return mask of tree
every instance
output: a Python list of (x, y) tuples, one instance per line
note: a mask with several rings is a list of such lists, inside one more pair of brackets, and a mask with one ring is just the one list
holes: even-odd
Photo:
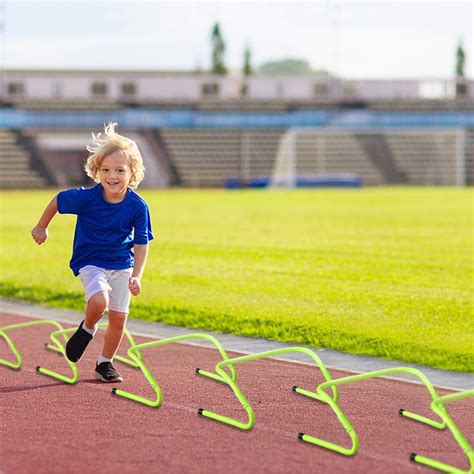
[(456, 97), (462, 97), (467, 95), (467, 85), (464, 74), (465, 56), (464, 47), (463, 49), (462, 41), (459, 41), (456, 51)]
[(251, 52), (249, 46), (247, 46), (244, 52), (244, 58), (243, 73), (245, 76), (249, 76), (253, 74), (253, 69), (251, 65)]
[(258, 74), (271, 75), (306, 75), (314, 73), (313, 72), (307, 60), (296, 59), (290, 58), (288, 59), (278, 60), (265, 63), (260, 66), (258, 70)]
[(211, 36), (212, 46), (212, 73), (220, 75), (224, 75), (227, 73), (227, 69), (224, 63), (224, 53), (226, 48), (225, 43), (221, 35), (220, 26), (218, 22), (216, 22), (213, 27)]
[(462, 41), (459, 41), (456, 51), (456, 77), (460, 78), (464, 78), (464, 74), (465, 54), (464, 49), (462, 43)]

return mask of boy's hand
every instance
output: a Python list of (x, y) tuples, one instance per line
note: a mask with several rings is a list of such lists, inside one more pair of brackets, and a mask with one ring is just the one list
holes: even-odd
[(32, 229), (31, 234), (33, 238), (38, 245), (40, 245), (45, 242), (48, 237), (48, 233), (47, 228), (39, 227), (41, 226), (37, 225)]
[(140, 278), (136, 277), (130, 277), (129, 280), (129, 289), (132, 295), (137, 296), (141, 291), (141, 285)]

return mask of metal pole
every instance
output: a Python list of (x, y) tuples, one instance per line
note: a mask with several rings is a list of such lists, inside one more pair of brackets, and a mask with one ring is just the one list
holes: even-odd
[(241, 174), (244, 179), (250, 179), (250, 137), (247, 131), (242, 132), (241, 145)]
[(456, 182), (457, 186), (466, 186), (466, 129), (460, 129), (457, 134), (456, 161)]
[(288, 181), (291, 188), (295, 188), (297, 183), (296, 168), (296, 162), (297, 158), (296, 153), (297, 153), (296, 144), (296, 134), (294, 130), (289, 130), (288, 153), (288, 173), (289, 177)]

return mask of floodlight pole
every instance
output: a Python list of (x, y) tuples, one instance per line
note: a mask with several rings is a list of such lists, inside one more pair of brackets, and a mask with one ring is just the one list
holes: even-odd
[(289, 129), (288, 146), (288, 162), (287, 160), (288, 168), (288, 183), (290, 188), (295, 188), (297, 184), (296, 171), (297, 150), (296, 149), (296, 134), (294, 129)]
[(5, 46), (6, 40), (5, 28), (6, 22), (6, 6), (5, 8), (6, 0), (0, 0), (0, 56), (1, 77), (0, 90), (0, 99), (6, 99), (6, 57), (5, 59), (6, 50)]

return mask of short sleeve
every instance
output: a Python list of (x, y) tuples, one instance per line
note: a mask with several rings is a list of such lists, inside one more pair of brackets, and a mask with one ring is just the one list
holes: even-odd
[(78, 214), (80, 207), (80, 189), (70, 189), (63, 191), (59, 192), (57, 196), (58, 212), (61, 214)]
[(134, 244), (143, 245), (147, 244), (149, 241), (153, 240), (153, 236), (151, 224), (151, 219), (148, 207), (144, 202), (143, 204), (137, 212), (135, 216), (134, 229)]

